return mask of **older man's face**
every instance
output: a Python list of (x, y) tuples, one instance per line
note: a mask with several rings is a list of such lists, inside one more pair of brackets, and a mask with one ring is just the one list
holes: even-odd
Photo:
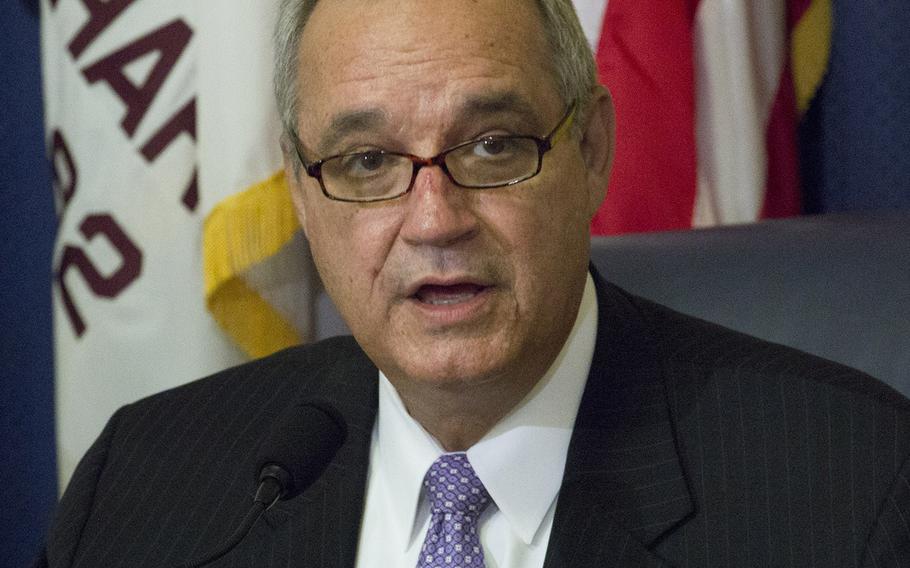
[[(421, 169), (411, 193), (396, 200), (366, 205), (331, 201), (322, 194), (316, 181), (302, 173), (293, 195), (318, 268), (330, 294), (362, 347), (397, 386), (411, 382), (443, 387), (499, 381), (502, 385), (539, 378), (558, 352), (574, 322), (586, 274), (590, 219), (601, 198), (602, 176), (591, 175), (579, 140), (566, 136), (545, 158), (539, 176), (510, 187), (472, 191), (455, 186), (437, 166)], [(491, 134), (548, 135), (568, 108), (557, 93), (540, 19), (533, 1), (463, 0), (322, 0), (305, 28), (301, 44), (299, 133), (306, 160), (310, 161), (336, 154), (379, 148), (428, 156), (459, 143)]]

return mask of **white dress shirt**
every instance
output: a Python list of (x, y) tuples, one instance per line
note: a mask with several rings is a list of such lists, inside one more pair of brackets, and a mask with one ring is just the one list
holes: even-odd
[[(578, 315), (568, 339), (549, 370), (522, 402), (467, 451), (468, 458), (493, 501), (480, 518), (479, 527), (487, 568), (539, 568), (543, 565), (573, 426), (593, 356), (597, 325), (597, 303), (592, 277), (588, 275)], [(430, 520), (430, 504), (424, 496), (422, 482), (428, 468), (444, 451), (440, 444), (409, 415), (396, 391), (381, 371), (378, 414), (372, 435), (364, 515), (361, 528), (356, 566), (360, 568), (415, 567)]]

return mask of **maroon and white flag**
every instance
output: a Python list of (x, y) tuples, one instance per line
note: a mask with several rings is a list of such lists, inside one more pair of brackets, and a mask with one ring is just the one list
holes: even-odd
[[(61, 487), (111, 414), (123, 404), (306, 338), (308, 324), (306, 251), (293, 250), (296, 226), (282, 182), (277, 117), (271, 92), (271, 37), (275, 2), (235, 2), (160, 0), (41, 0), (46, 132), (58, 199), (59, 229), (54, 260), (57, 433)], [(241, 320), (238, 310), (277, 332), (258, 334), (248, 321), (254, 341), (233, 335)]]

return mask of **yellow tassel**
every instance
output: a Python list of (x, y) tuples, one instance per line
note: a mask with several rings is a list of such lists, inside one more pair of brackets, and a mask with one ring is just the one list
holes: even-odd
[(203, 262), (206, 304), (214, 318), (226, 333), (251, 357), (260, 357), (301, 342), (300, 335), (291, 324), (246, 283), (243, 276), (248, 269), (274, 255), (292, 240), (299, 227), (283, 173), (278, 172), (269, 178), (220, 202), (206, 218), (203, 231)]

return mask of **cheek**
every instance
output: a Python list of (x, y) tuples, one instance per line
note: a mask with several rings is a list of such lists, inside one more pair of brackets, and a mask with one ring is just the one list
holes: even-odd
[(575, 261), (576, 251), (586, 252), (589, 235), (589, 220), (586, 213), (587, 203), (580, 191), (567, 191), (579, 185), (568, 179), (564, 182), (525, 188), (521, 192), (512, 194), (508, 200), (493, 201), (498, 199), (490, 193), (488, 224), (495, 239), (499, 241), (504, 251), (512, 257), (518, 265), (524, 265), (524, 272), (532, 271), (551, 270), (553, 266)]
[(311, 219), (310, 242), (315, 262), (330, 292), (348, 297), (362, 294), (359, 289), (372, 287), (386, 260), (395, 239), (396, 229), (395, 216), (382, 211), (365, 209), (355, 205), (332, 203), (330, 208), (325, 208), (316, 219)]
[(567, 177), (563, 183), (554, 182), (551, 186), (532, 188), (539, 191), (523, 210), (514, 212), (513, 222), (509, 225), (512, 231), (508, 238), (516, 264), (519, 292), (527, 302), (530, 298), (537, 308), (558, 307), (559, 302), (553, 300), (562, 297), (564, 288), (578, 282), (579, 276), (587, 271), (589, 244), (589, 220), (586, 213), (587, 203), (581, 191), (572, 188), (580, 187), (577, 181)]
[[(590, 228), (589, 203), (584, 178), (580, 174), (573, 176), (566, 176), (564, 180), (554, 186), (555, 191), (548, 192), (545, 207), (547, 239), (541, 239), (554, 253), (559, 254), (564, 262), (579, 262), (574, 256), (582, 255), (586, 258), (590, 239)], [(587, 258), (583, 260), (587, 265)]]

